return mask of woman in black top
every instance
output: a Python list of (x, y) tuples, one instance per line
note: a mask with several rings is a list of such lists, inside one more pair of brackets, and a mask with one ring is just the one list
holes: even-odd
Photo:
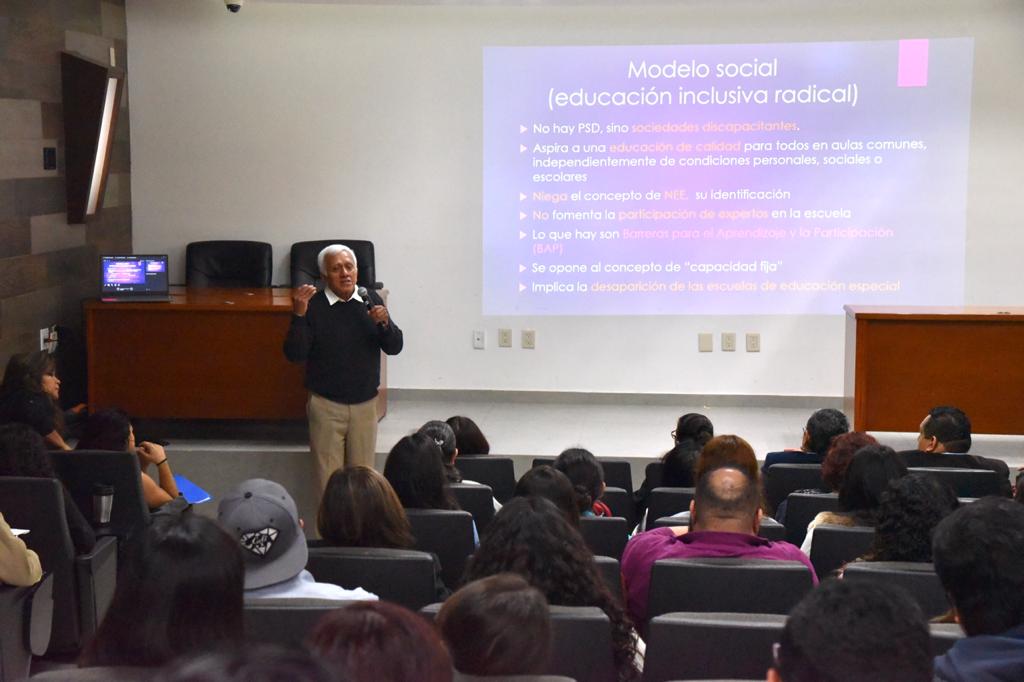
[(60, 381), (56, 376), (56, 364), (53, 356), (43, 350), (31, 353), (19, 354), (11, 357), (6, 367), (0, 393), (0, 423), (10, 423), (15, 422), (27, 424), (41, 435), (49, 448), (70, 450), (62, 435), (64, 420), (58, 404)]

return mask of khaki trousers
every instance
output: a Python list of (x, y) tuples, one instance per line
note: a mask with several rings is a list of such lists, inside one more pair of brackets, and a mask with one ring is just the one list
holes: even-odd
[(307, 401), (307, 411), (311, 450), (315, 457), (320, 488), (324, 489), (331, 474), (338, 468), (359, 465), (373, 467), (375, 462), (377, 427), (376, 397), (363, 403), (349, 405), (335, 402), (311, 392)]

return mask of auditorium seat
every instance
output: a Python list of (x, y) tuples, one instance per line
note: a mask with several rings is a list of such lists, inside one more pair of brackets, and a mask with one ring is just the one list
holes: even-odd
[(74, 451), (53, 451), (49, 453), (56, 472), (71, 494), (72, 498), (88, 519), (92, 520), (93, 492), (95, 485), (107, 485), (113, 487), (114, 493), (110, 523), (99, 531), (117, 537), (123, 542), (135, 529), (144, 527), (149, 524), (150, 513), (144, 499), (138, 457), (133, 453), (122, 451), (78, 450)]
[(630, 529), (634, 528), (637, 522), (635, 516), (635, 506), (632, 493), (621, 488), (606, 485), (606, 489), (599, 500), (608, 506), (614, 517), (620, 517), (625, 519)]
[(977, 498), (992, 495), (1003, 495), (1003, 486), (999, 476), (995, 471), (984, 469), (964, 469), (948, 467), (916, 467), (908, 469), (908, 473), (918, 473), (930, 475), (938, 478), (953, 488), (958, 497)]
[(931, 648), (933, 656), (941, 656), (959, 640), (966, 636), (959, 624), (955, 623), (929, 623)]
[(314, 598), (266, 598), (246, 600), (243, 609), (244, 641), (251, 643), (269, 643), (287, 646), (302, 646), (306, 637), (323, 615), (338, 608), (342, 608), (352, 602)]
[[(786, 528), (782, 525), (772, 519), (766, 517), (762, 521), (759, 528), (758, 535), (763, 538), (773, 541), (780, 541), (785, 540)], [(684, 517), (663, 517), (647, 524), (649, 529), (668, 527), (689, 526), (689, 514)]]
[(774, 515), (778, 506), (789, 494), (798, 490), (813, 489), (826, 489), (822, 479), (821, 464), (776, 464), (765, 469), (763, 475), (767, 509), (768, 515)]
[(320, 272), (316, 257), (326, 247), (333, 244), (341, 244), (350, 248), (356, 256), (358, 273), (357, 285), (372, 289), (382, 289), (384, 284), (376, 280), (374, 245), (372, 241), (348, 239), (330, 239), (296, 242), (292, 244), (290, 251), (290, 286), (294, 288), (305, 284), (320, 285)]
[(471, 513), (476, 524), (478, 533), (482, 534), (490, 523), (495, 513), (494, 506), (494, 497), (491, 487), (484, 484), (476, 484), (454, 483), (449, 486), (457, 502), (462, 509)]
[(490, 486), (496, 499), (503, 504), (513, 497), (516, 480), (513, 461), (511, 457), (492, 455), (459, 455), (455, 461), (455, 465), (465, 479)]
[[(629, 461), (612, 459), (597, 458), (602, 467), (606, 486), (621, 488), (629, 492), (634, 490), (632, 479), (631, 466)], [(538, 457), (533, 459), (532, 467), (536, 467), (542, 465), (554, 465), (555, 458)]]
[(649, 618), (671, 612), (722, 612), (786, 614), (813, 585), (812, 574), (801, 562), (761, 559), (727, 558), (686, 558), (657, 560), (652, 568), (648, 605)]
[(469, 512), (458, 510), (406, 509), (415, 540), (415, 549), (436, 554), (441, 562), (443, 582), (452, 590), (459, 588), (468, 557), (475, 551), (472, 528), (472, 517)]
[(838, 525), (824, 524), (814, 529), (810, 558), (819, 579), (824, 579), (833, 571), (863, 555), (871, 548), (874, 540), (874, 528), (861, 526), (850, 527)]
[(802, 545), (807, 532), (808, 525), (819, 513), (825, 511), (838, 512), (838, 493), (815, 494), (805, 493), (792, 493), (787, 496), (785, 523), (787, 540), (798, 547)]
[(622, 592), (621, 571), (619, 561), (611, 557), (599, 555), (595, 555), (594, 559), (599, 573), (603, 581), (608, 588), (612, 595), (621, 601), (623, 597)]
[(930, 619), (942, 615), (950, 609), (945, 590), (935, 572), (933, 564), (929, 562), (854, 562), (847, 564), (843, 579), (854, 580), (871, 581), (896, 585), (906, 590), (920, 605), (926, 617)]
[(619, 517), (580, 517), (580, 532), (592, 552), (596, 555), (608, 556), (620, 561), (625, 546), (628, 540), (630, 529), (626, 520)]
[(772, 663), (772, 645), (780, 638), (787, 615), (776, 614), (676, 612), (661, 615), (651, 620), (646, 639), (647, 649), (643, 674), (643, 682), (662, 682), (670, 680), (704, 680), (710, 678), (733, 678), (762, 679), (765, 672)]
[(213, 240), (187, 243), (186, 249), (186, 286), (197, 288), (227, 287), (232, 288), (265, 288), (271, 286), (273, 267), (272, 247), (269, 243), (243, 240)]
[(0, 680), (20, 680), (28, 677), (33, 656), (42, 656), (48, 648), (53, 620), (53, 575), (47, 571), (37, 584), (26, 587), (0, 585)]
[(671, 516), (679, 512), (688, 511), (695, 492), (695, 488), (687, 487), (658, 487), (651, 490), (648, 500), (647, 520), (648, 524), (658, 519)]
[(434, 559), (431, 554), (421, 551), (384, 548), (371, 548), (327, 547), (310, 547), (306, 567), (317, 581), (335, 584), (350, 589), (360, 587), (377, 595), (380, 599), (397, 603), (416, 611), (437, 598), (434, 576)]
[(657, 460), (647, 464), (645, 468), (645, 479), (648, 483), (648, 488), (651, 489), (662, 486), (664, 465), (662, 461)]

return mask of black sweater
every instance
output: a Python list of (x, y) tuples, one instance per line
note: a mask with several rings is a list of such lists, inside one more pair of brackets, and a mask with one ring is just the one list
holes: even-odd
[[(330, 305), (321, 290), (309, 302), (306, 316), (293, 316), (284, 345), (284, 353), (291, 362), (306, 362), (305, 388), (327, 399), (344, 404), (355, 404), (368, 401), (376, 395), (380, 381), (380, 351), (393, 356), (403, 349), (403, 333), (391, 319), (387, 325), (377, 325), (369, 318), (365, 303), (355, 300)], [(382, 303), (372, 292), (370, 296), (376, 306)]]

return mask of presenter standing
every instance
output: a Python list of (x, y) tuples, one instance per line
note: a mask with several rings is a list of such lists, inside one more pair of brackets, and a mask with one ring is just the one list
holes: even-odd
[(285, 356), (292, 362), (306, 362), (305, 385), (309, 392), (307, 407), (311, 450), (315, 456), (321, 490), (333, 471), (342, 466), (364, 465), (374, 467), (377, 427), (376, 401), (380, 380), (380, 351), (394, 356), (403, 349), (403, 333), (390, 317), (379, 296), (357, 285), (357, 263), (355, 253), (345, 245), (335, 244), (324, 248), (318, 255), (318, 264), (325, 287), (321, 292), (309, 284), (292, 290), (293, 314), (284, 345)]

